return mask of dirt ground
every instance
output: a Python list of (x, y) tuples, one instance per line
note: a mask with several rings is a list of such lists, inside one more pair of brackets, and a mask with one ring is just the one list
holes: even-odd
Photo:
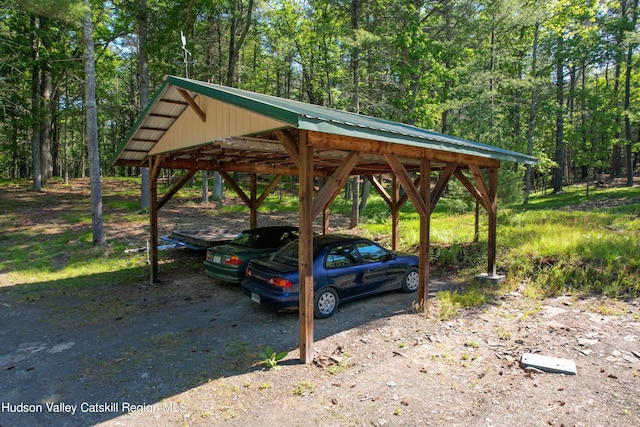
[[(523, 287), (477, 309), (466, 310), (448, 321), (436, 320), (436, 291), (454, 286), (448, 279), (431, 281), (429, 314), (418, 314), (412, 309), (415, 295), (394, 292), (343, 305), (333, 317), (315, 321), (314, 363), (300, 364), (297, 313), (279, 313), (250, 301), (235, 285), (219, 283), (205, 276), (200, 266), (204, 255), (199, 251), (169, 250), (160, 269), (161, 283), (152, 285), (142, 276), (133, 286), (110, 283), (107, 275), (86, 275), (87, 289), (68, 289), (55, 283), (12, 283), (6, 270), (0, 276), (0, 426), (38, 425), (57, 426), (192, 426), (230, 425), (343, 426), (449, 425), (454, 426), (640, 426), (640, 301), (626, 302), (567, 296), (536, 302), (523, 298)], [(3, 233), (18, 233), (26, 227), (66, 227), (60, 219), (68, 200), (87, 196), (88, 190), (80, 184), (48, 196), (0, 189), (0, 226)], [(161, 234), (179, 228), (195, 228), (213, 222), (212, 206), (189, 204), (186, 208), (170, 201), (160, 213)], [(147, 235), (145, 223), (124, 222), (125, 213), (109, 212), (113, 221), (105, 225), (108, 241), (124, 240), (132, 247), (143, 245)], [(566, 359), (576, 363), (577, 375), (546, 373), (524, 368), (518, 363), (525, 352)], [(267, 345), (288, 353), (277, 370), (264, 368), (259, 355)], [(215, 225), (233, 230), (246, 228), (246, 220), (236, 215), (215, 216)], [(292, 220), (287, 215), (259, 219), (259, 225)], [(9, 199), (23, 206), (9, 211)], [(340, 228), (343, 218), (331, 222)], [(50, 210), (35, 209), (49, 204)]]

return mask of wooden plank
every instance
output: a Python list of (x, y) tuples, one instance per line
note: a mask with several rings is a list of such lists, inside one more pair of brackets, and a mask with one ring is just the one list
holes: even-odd
[(476, 200), (483, 205), (487, 211), (489, 210), (486, 205), (487, 201), (482, 196), (472, 183), (463, 175), (462, 171), (457, 169), (454, 174)]
[(374, 175), (370, 174), (364, 174), (365, 176), (369, 181), (372, 185), (375, 190), (376, 190), (391, 209), (393, 202), (390, 195), (387, 192), (382, 186), (380, 182), (376, 179)]
[(242, 199), (246, 206), (251, 207), (251, 201), (250, 197), (246, 195), (242, 189), (225, 170), (220, 170), (219, 172), (221, 175), (238, 196)]
[(198, 116), (202, 122), (206, 122), (206, 115), (200, 108), (193, 98), (184, 90), (180, 88), (177, 88), (178, 91), (185, 100)]
[(339, 150), (350, 151), (357, 147), (358, 151), (365, 153), (383, 154), (386, 155), (390, 154), (413, 159), (427, 158), (432, 161), (438, 161), (446, 163), (455, 163), (467, 165), (473, 164), (482, 167), (495, 167), (499, 164), (499, 160), (488, 158), (433, 149), (424, 147), (358, 138), (341, 135), (336, 135), (313, 131), (309, 131), (309, 141), (312, 146)]
[(457, 164), (453, 163), (449, 163), (446, 167), (441, 173), (431, 193), (430, 199), (431, 209), (432, 210), (434, 209), (451, 177), (457, 169)]
[[(398, 198), (397, 204), (399, 209), (407, 202), (408, 198), (409, 197), (407, 192), (405, 191), (403, 195)], [(421, 176), (419, 175), (414, 179), (413, 184), (416, 188), (419, 188), (420, 184)]]
[(303, 363), (310, 364), (313, 360), (314, 325), (313, 292), (314, 281), (313, 276), (313, 220), (312, 216), (313, 202), (313, 176), (311, 172), (313, 168), (313, 148), (307, 145), (307, 131), (301, 131), (299, 136), (300, 156), (299, 191), (299, 282), (300, 289), (299, 298), (300, 358)]
[(329, 205), (335, 198), (342, 187), (344, 186), (348, 179), (351, 172), (358, 161), (359, 153), (354, 151), (354, 152), (349, 153), (342, 163), (322, 187), (314, 199), (311, 214), (312, 221), (317, 216), (324, 207)]
[[(219, 162), (219, 161), (167, 158), (165, 161), (165, 167), (172, 169), (193, 169), (213, 171), (219, 171), (253, 173), (276, 175), (298, 176), (299, 172), (299, 168), (278, 164), (266, 164), (248, 163), (238, 164), (231, 160)], [(322, 176), (325, 174), (321, 171), (314, 171), (314, 176)], [(139, 162), (133, 162), (125, 166), (140, 166)]]
[(481, 196), (483, 205), (489, 213), (493, 208), (489, 195), (489, 191), (482, 175), (482, 173), (479, 167), (475, 165), (469, 165), (469, 168), (474, 178), (476, 188)]
[(170, 189), (161, 199), (158, 203), (158, 210), (162, 208), (184, 185), (194, 176), (197, 171), (196, 169), (191, 169), (186, 172)]
[(274, 178), (265, 189), (257, 200), (257, 207), (260, 207), (266, 198), (275, 188), (280, 181), (282, 179), (283, 175), (276, 175)]
[(406, 193), (416, 209), (421, 216), (426, 216), (430, 209), (422, 198), (412, 181), (409, 175), (397, 156), (390, 154), (384, 154), (389, 164), (398, 178), (401, 184), (404, 186)]

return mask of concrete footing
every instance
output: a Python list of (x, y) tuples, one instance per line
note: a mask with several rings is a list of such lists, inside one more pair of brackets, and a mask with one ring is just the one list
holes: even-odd
[(476, 274), (475, 279), (481, 282), (488, 282), (492, 284), (499, 284), (503, 282), (507, 276), (498, 274), (491, 275), (487, 273), (483, 273), (481, 274), (477, 275)]

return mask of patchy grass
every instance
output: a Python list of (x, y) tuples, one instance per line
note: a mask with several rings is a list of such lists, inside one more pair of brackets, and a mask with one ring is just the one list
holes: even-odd
[[(525, 296), (536, 300), (564, 293), (596, 293), (615, 298), (635, 298), (640, 290), (640, 190), (636, 188), (592, 189), (588, 198), (585, 186), (571, 186), (561, 195), (532, 194), (528, 205), (500, 206), (498, 221), (498, 270), (507, 274), (507, 289), (514, 289), (526, 282)], [(142, 254), (124, 255), (125, 243), (112, 241), (106, 249), (93, 247), (88, 201), (88, 180), (77, 180), (68, 185), (54, 179), (44, 193), (32, 193), (26, 180), (0, 181), (2, 192), (0, 222), (0, 285), (44, 283), (68, 289), (86, 284), (86, 277), (97, 274), (115, 283), (134, 282), (146, 273), (146, 257)], [(474, 242), (476, 231), (473, 201), (459, 195), (455, 188), (454, 194), (444, 194), (431, 217), (431, 274), (459, 278), (461, 284), (486, 269), (487, 213), (480, 211), (478, 241)], [(139, 181), (134, 178), (105, 179), (103, 194), (107, 222), (139, 227), (148, 220), (147, 215), (139, 215)], [(388, 208), (380, 196), (373, 192), (361, 217), (359, 232), (388, 246), (390, 242), (391, 223)], [(297, 188), (293, 180), (284, 179), (265, 200), (260, 212), (294, 212), (298, 210)], [(419, 241), (419, 217), (409, 201), (400, 210), (400, 250), (416, 253)], [(480, 294), (477, 289), (469, 288), (465, 291), (441, 295), (445, 317), (454, 314), (457, 309), (484, 303), (493, 296)], [(176, 195), (187, 209), (198, 204), (201, 198), (201, 182), (196, 180), (193, 185), (187, 185)], [(332, 214), (349, 215), (352, 204), (340, 194), (329, 209)], [(248, 209), (243, 203), (224, 203), (219, 209), (248, 214)], [(44, 200), (52, 194), (57, 203), (40, 212)], [(271, 179), (258, 181), (258, 195), (263, 192)], [(226, 198), (237, 198), (233, 191), (226, 189)], [(201, 265), (181, 266), (177, 267), (199, 269)], [(160, 193), (170, 188), (165, 184), (161, 184)]]

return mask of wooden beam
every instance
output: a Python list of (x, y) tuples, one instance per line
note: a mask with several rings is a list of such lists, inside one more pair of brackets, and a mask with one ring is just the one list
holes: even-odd
[(488, 261), (487, 274), (492, 277), (496, 277), (496, 261), (497, 239), (497, 197), (498, 175), (498, 168), (491, 168), (489, 171), (489, 187), (488, 191), (489, 201), (491, 205), (491, 208), (488, 215), (488, 252), (487, 257)]
[(393, 154), (385, 154), (387, 161), (394, 172), (405, 189), (407, 195), (420, 215), (424, 216), (428, 215), (430, 211), (430, 207), (427, 206), (427, 202), (422, 199), (411, 178), (397, 156)]
[(402, 205), (398, 202), (400, 198), (399, 193), (399, 186), (395, 175), (392, 176), (392, 194), (389, 194), (378, 180), (371, 174), (364, 174), (371, 183), (373, 187), (380, 195), (389, 207), (391, 213), (392, 225), (392, 233), (391, 246), (392, 250), (397, 250), (399, 242), (399, 235), (398, 231), (399, 221), (399, 211)]
[[(329, 209), (329, 204), (328, 204), (323, 208), (322, 215), (322, 234), (325, 235), (329, 233), (329, 216), (330, 218)], [(326, 185), (327, 178), (326, 176), (322, 178), (322, 186)]]
[(253, 173), (249, 175), (250, 180), (249, 184), (250, 190), (250, 206), (249, 204), (250, 212), (250, 228), (257, 228), (257, 212), (258, 206), (256, 202), (257, 200), (257, 174)]
[(472, 183), (468, 180), (466, 176), (463, 175), (462, 171), (456, 170), (454, 174), (475, 199), (488, 211), (489, 210), (486, 205), (487, 200), (484, 199), (482, 195)]
[(282, 145), (290, 156), (296, 166), (299, 166), (300, 161), (299, 148), (298, 144), (291, 135), (283, 130), (277, 130), (273, 132)]
[(270, 194), (280, 181), (282, 179), (283, 175), (276, 175), (274, 178), (265, 189), (257, 200), (257, 207), (261, 206), (261, 205), (269, 194)]
[[(409, 196), (406, 190), (402, 196), (399, 196), (397, 203), (398, 205), (398, 209), (400, 209), (407, 201)], [(421, 176), (419, 175), (414, 179), (413, 184), (416, 188), (419, 188), (421, 180)]]
[(225, 170), (220, 170), (218, 171), (225, 180), (234, 191), (243, 201), (247, 207), (251, 207), (251, 201), (250, 197), (246, 195), (242, 189)]
[(477, 190), (482, 197), (483, 205), (487, 211), (487, 212), (491, 213), (493, 207), (487, 186), (482, 175), (480, 168), (475, 165), (470, 165), (469, 167), (475, 181)]
[(397, 251), (399, 243), (399, 212), (402, 205), (399, 203), (400, 195), (400, 186), (397, 177), (393, 174), (392, 183), (392, 203), (391, 207), (392, 223), (392, 249)]
[(376, 179), (374, 175), (370, 174), (363, 175), (369, 180), (373, 187), (383, 199), (390, 208), (392, 207), (393, 203), (391, 196), (387, 192), (382, 186), (380, 182)]
[(457, 164), (453, 163), (449, 163), (446, 167), (441, 173), (431, 193), (430, 198), (431, 212), (435, 207), (435, 206), (439, 200), (451, 177), (457, 169)]
[(309, 364), (313, 362), (314, 324), (314, 301), (313, 288), (314, 284), (313, 271), (313, 220), (312, 216), (313, 202), (313, 176), (311, 172), (313, 168), (313, 148), (307, 144), (307, 131), (301, 131), (299, 139), (300, 151), (299, 196), (299, 299), (300, 356), (302, 363)]
[(157, 180), (158, 179), (160, 172), (160, 171), (163, 166), (166, 159), (166, 157), (162, 155), (155, 156), (153, 162), (151, 157), (148, 158), (149, 163), (150, 177), (154, 176)]
[(349, 153), (342, 163), (322, 187), (314, 199), (311, 215), (313, 220), (320, 212), (324, 207), (329, 205), (333, 201), (340, 190), (346, 183), (352, 170), (357, 163), (359, 156), (358, 152), (352, 151), (354, 152)]
[(198, 116), (201, 120), (202, 122), (206, 122), (206, 115), (200, 108), (195, 101), (188, 93), (188, 92), (180, 88), (177, 88), (178, 91), (185, 100)]
[(386, 155), (390, 154), (400, 157), (415, 159), (427, 158), (432, 161), (438, 161), (446, 163), (456, 163), (464, 165), (469, 165), (474, 164), (480, 167), (498, 167), (500, 163), (499, 160), (490, 158), (452, 152), (404, 144), (396, 144), (387, 142), (340, 135), (336, 135), (313, 131), (309, 131), (309, 139), (311, 146), (319, 148), (326, 148), (347, 151), (352, 151), (356, 146), (359, 152)]
[[(427, 308), (428, 293), (429, 287), (429, 277), (430, 239), (430, 221), (431, 207), (425, 215), (420, 215), (420, 222), (419, 263), (418, 307), (420, 311), (425, 312)], [(431, 199), (431, 187), (429, 178), (431, 173), (430, 162), (428, 159), (421, 159), (420, 175), (424, 178), (421, 180), (420, 193), (421, 200), (428, 201)]]
[(149, 251), (150, 275), (150, 283), (156, 283), (158, 279), (158, 205), (157, 200), (158, 196), (157, 191), (158, 186), (157, 185), (163, 159), (161, 155), (156, 157), (149, 157), (148, 161), (148, 165), (150, 173), (150, 210), (149, 214), (150, 228)]
[(162, 208), (186, 183), (194, 176), (197, 171), (196, 169), (191, 169), (186, 172), (170, 189), (162, 198), (158, 203), (158, 210)]
[[(278, 175), (297, 176), (299, 172), (298, 168), (281, 165), (271, 164), (273, 165), (264, 164), (248, 163), (238, 164), (232, 161), (226, 162), (203, 160), (166, 158), (164, 167), (174, 169), (193, 169), (213, 171), (219, 171), (253, 173), (272, 175)], [(139, 166), (139, 163), (131, 164), (118, 163), (117, 166)], [(314, 171), (314, 176), (323, 176), (323, 171)]]

